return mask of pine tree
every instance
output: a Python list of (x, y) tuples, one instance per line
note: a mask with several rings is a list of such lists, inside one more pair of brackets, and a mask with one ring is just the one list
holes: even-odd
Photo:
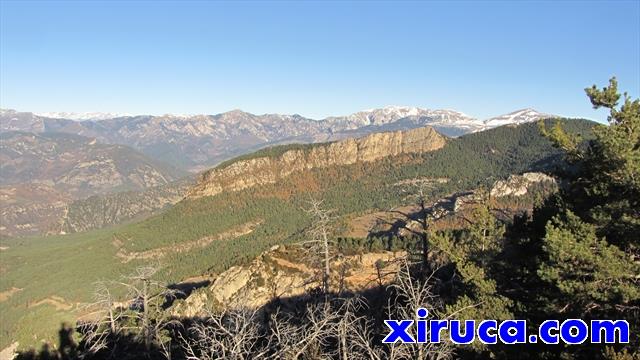
[[(558, 147), (565, 150), (571, 169), (565, 173), (567, 186), (551, 203), (555, 206), (555, 215), (547, 222), (542, 240), (541, 264), (537, 272), (541, 279), (557, 290), (557, 295), (548, 299), (551, 315), (559, 318), (568, 317), (623, 319), (629, 321), (632, 329), (640, 326), (640, 205), (640, 99), (632, 100), (625, 92), (621, 106), (616, 79), (612, 78), (606, 88), (598, 89), (595, 85), (585, 90), (594, 108), (609, 108), (608, 126), (597, 126), (594, 130), (595, 138), (585, 144), (570, 136), (557, 124), (548, 132), (543, 128), (543, 132)], [(630, 349), (638, 351), (637, 335)]]
[(548, 261), (542, 265), (539, 271), (541, 278), (555, 284), (564, 295), (560, 300), (560, 304), (565, 303), (560, 310), (574, 310), (579, 313), (584, 314), (597, 310), (601, 313), (606, 312), (613, 312), (624, 309), (640, 298), (640, 287), (637, 283), (639, 271), (638, 264), (630, 261), (628, 256), (616, 246), (608, 244), (604, 239), (597, 236), (594, 225), (585, 223), (568, 209), (564, 214), (557, 216), (547, 225), (544, 249), (549, 257)]
[(606, 237), (607, 241), (617, 245), (634, 258), (637, 262), (640, 258), (640, 99), (632, 100), (625, 92), (623, 105), (617, 106), (621, 96), (618, 92), (616, 79), (612, 78), (608, 86), (600, 90), (594, 86), (585, 90), (595, 108), (607, 108), (610, 112), (608, 119), (610, 126), (599, 126), (594, 129), (596, 139), (581, 147), (578, 139), (567, 134), (557, 122), (550, 132), (543, 131), (557, 146), (565, 150), (569, 160), (575, 168), (569, 181), (569, 186), (563, 197), (567, 205), (576, 215), (595, 226), (597, 235)]

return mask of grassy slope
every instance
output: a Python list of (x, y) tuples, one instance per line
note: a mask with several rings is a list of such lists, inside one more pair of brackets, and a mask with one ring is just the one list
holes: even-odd
[[(22, 344), (34, 343), (34, 335), (38, 338), (52, 338), (62, 319), (73, 319), (69, 311), (57, 311), (47, 304), (29, 308), (30, 303), (55, 295), (77, 303), (89, 301), (93, 282), (100, 279), (113, 279), (131, 271), (140, 261), (123, 264), (115, 256), (116, 250), (112, 243), (114, 237), (123, 240), (126, 251), (140, 251), (178, 244), (221, 232), (240, 224), (259, 219), (264, 222), (253, 233), (234, 239), (213, 242), (207, 247), (180, 254), (174, 253), (158, 261), (165, 267), (162, 276), (168, 283), (196, 275), (223, 271), (230, 266), (250, 260), (273, 244), (297, 241), (309, 220), (301, 210), (309, 196), (323, 197), (328, 207), (335, 208), (340, 215), (361, 213), (376, 208), (385, 208), (402, 203), (406, 193), (393, 184), (401, 180), (419, 177), (448, 178), (452, 180), (431, 190), (434, 198), (453, 192), (491, 184), (495, 179), (548, 166), (557, 158), (557, 152), (539, 133), (535, 123), (516, 127), (503, 127), (454, 139), (441, 150), (421, 155), (394, 157), (379, 162), (338, 167), (295, 174), (278, 184), (179, 203), (170, 210), (141, 222), (87, 233), (38, 239), (6, 240), (0, 244), (11, 248), (1, 252), (0, 292), (15, 286), (24, 289), (0, 304), (2, 319), (0, 347), (6, 347), (12, 340), (19, 339)], [(565, 127), (580, 133), (587, 133), (592, 123), (572, 120)]]

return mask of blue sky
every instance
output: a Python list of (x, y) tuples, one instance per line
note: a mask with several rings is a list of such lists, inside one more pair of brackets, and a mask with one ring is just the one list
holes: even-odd
[(622, 89), (637, 97), (640, 91), (640, 1), (442, 2), (157, 2), (37, 2), (0, 0), (0, 106), (25, 111), (96, 111), (161, 114), (166, 113), (217, 113), (237, 108), (254, 113), (295, 113), (314, 118), (343, 114), (390, 104), (455, 109), (482, 119), (528, 106), (554, 114), (604, 119), (606, 113), (593, 111), (582, 89), (594, 83), (603, 86), (611, 75), (617, 75)]

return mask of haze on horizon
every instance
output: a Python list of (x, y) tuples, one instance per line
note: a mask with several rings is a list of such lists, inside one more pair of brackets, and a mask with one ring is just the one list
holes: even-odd
[(545, 113), (605, 120), (605, 113), (591, 110), (582, 88), (595, 84), (602, 85), (614, 74), (634, 98), (640, 93), (640, 1), (490, 2), (352, 2), (342, 3), (240, 2), (44, 2), (4, 0), (0, 2), (0, 107), (23, 111), (42, 112), (104, 112), (138, 114), (215, 114), (238, 108), (255, 114), (272, 113), (297, 114), (317, 119), (391, 105), (403, 105), (434, 109), (453, 109), (481, 119), (524, 108), (532, 108)]

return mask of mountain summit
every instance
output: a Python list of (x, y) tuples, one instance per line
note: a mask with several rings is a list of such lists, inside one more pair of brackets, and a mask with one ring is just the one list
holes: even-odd
[(488, 119), (484, 120), (483, 123), (488, 127), (495, 127), (510, 124), (518, 124), (540, 120), (538, 119), (557, 117), (553, 115), (542, 113), (530, 108), (526, 108), (519, 110), (513, 112)]

